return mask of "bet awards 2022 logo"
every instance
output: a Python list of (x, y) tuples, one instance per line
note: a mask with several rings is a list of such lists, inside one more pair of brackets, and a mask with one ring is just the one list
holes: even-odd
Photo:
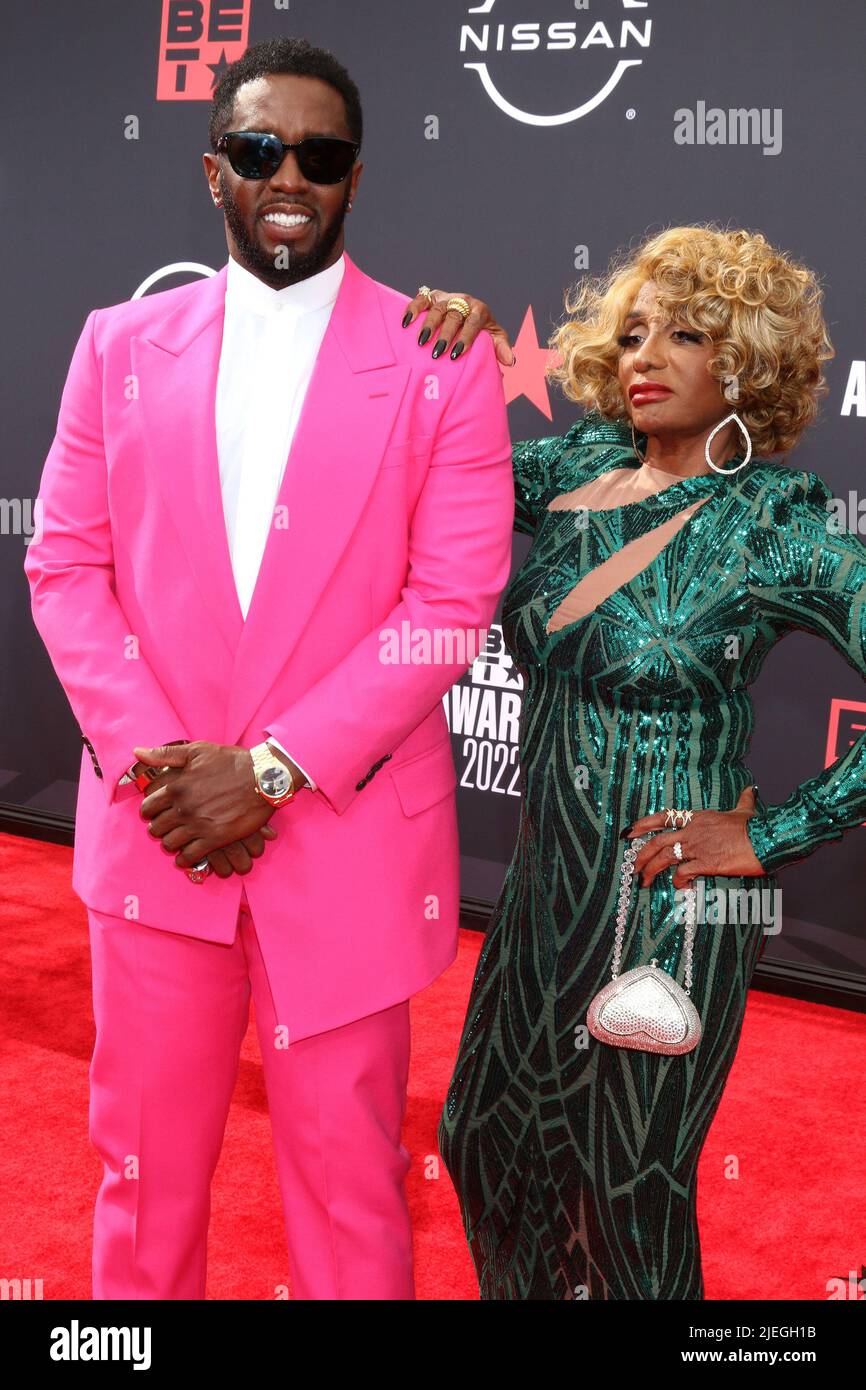
[[(535, 126), (555, 126), (570, 123), (595, 110), (613, 92), (629, 69), (640, 66), (651, 44), (652, 27), (648, 0), (594, 0), (591, 15), (589, 3), (579, 6), (580, 18), (563, 18), (567, 0), (528, 4), (526, 0), (483, 0), (469, 8), (459, 34), (459, 50), (465, 68), (477, 73), (486, 94), (499, 109), (515, 120)], [(551, 109), (539, 111), (542, 100)], [(534, 17), (526, 20), (527, 9)]]
[(210, 101), (217, 82), (227, 66), (243, 55), (248, 43), (251, 0), (163, 0), (160, 34), (157, 86), (157, 101)]

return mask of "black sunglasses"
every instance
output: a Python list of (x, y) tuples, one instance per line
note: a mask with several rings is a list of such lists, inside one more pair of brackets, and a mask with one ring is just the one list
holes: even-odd
[(319, 136), (307, 138), (296, 144), (285, 144), (274, 134), (252, 131), (226, 132), (219, 137), (216, 146), (217, 153), (225, 153), (235, 173), (245, 179), (261, 180), (270, 178), (280, 166), (287, 152), (294, 151), (302, 176), (310, 182), (323, 185), (331, 185), (341, 182), (347, 175), (355, 162), (360, 146), (340, 138)]

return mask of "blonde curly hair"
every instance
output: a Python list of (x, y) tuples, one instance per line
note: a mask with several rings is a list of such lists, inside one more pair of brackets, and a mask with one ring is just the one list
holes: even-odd
[(716, 349), (707, 366), (722, 390), (735, 378), (738, 397), (727, 397), (750, 433), (755, 454), (766, 456), (788, 452), (817, 414), (819, 398), (828, 392), (820, 364), (835, 356), (821, 309), (823, 291), (813, 271), (768, 244), (762, 233), (722, 229), (715, 223), (670, 228), (646, 241), (636, 252), (617, 252), (604, 275), (586, 278), (564, 297), (568, 319), (559, 326), (548, 342), (562, 360), (547, 371), (550, 379), (561, 383), (565, 396), (611, 419), (629, 419), (617, 375), (624, 321), (642, 284), (649, 279), (657, 285), (657, 305), (664, 313), (709, 336)]

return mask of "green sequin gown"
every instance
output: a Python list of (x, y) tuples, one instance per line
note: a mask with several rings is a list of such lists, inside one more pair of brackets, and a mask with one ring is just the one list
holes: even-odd
[[(768, 935), (752, 920), (696, 927), (692, 996), (702, 1018), (703, 1036), (693, 1052), (670, 1057), (576, 1039), (592, 998), (610, 979), (624, 825), (667, 806), (729, 810), (753, 778), (746, 764), (754, 716), (749, 691), (773, 645), (795, 627), (825, 638), (862, 675), (866, 674), (866, 548), (857, 536), (827, 530), (829, 489), (818, 476), (756, 457), (734, 477), (712, 473), (681, 480), (646, 500), (589, 515), (582, 529), (568, 510), (547, 510), (550, 500), (614, 468), (639, 467), (628, 427), (590, 412), (565, 434), (515, 445), (516, 529), (533, 535), (532, 550), (504, 594), (502, 623), (507, 646), (525, 681), (520, 737), (522, 801), (517, 844), (482, 948), (439, 1132), (440, 1150), (456, 1189), (483, 1299), (697, 1300), (704, 1297), (696, 1207), (697, 1162), (737, 1049), (750, 979)], [(776, 871), (866, 820), (866, 738), (863, 734), (844, 755), (775, 807), (759, 802), (747, 830), (765, 878), (704, 878), (704, 887), (776, 890)], [(707, 494), (708, 499), (646, 568), (582, 619), (547, 635), (545, 622), (579, 578), (621, 547)], [(672, 872), (663, 870), (647, 888), (635, 883), (620, 969), (646, 963), (651, 956), (683, 983), (683, 927), (675, 924)]]

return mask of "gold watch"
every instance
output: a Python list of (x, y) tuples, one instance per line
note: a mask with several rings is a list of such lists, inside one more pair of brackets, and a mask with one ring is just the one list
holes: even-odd
[(292, 775), (288, 767), (278, 759), (273, 750), (266, 741), (250, 749), (256, 792), (274, 807), (279, 807), (291, 800), (294, 793)]

